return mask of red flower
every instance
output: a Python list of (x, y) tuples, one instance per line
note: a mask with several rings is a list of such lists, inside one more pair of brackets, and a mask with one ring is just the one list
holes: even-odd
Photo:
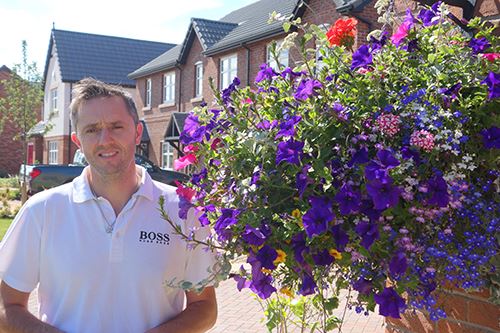
[(347, 19), (340, 19), (335, 22), (330, 28), (326, 34), (330, 46), (342, 46), (351, 47), (354, 43), (354, 39), (356, 35), (357, 31), (356, 27), (358, 22), (355, 18), (349, 18)]

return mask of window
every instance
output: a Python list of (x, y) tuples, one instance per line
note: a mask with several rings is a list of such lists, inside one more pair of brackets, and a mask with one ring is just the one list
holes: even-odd
[[(267, 64), (275, 70), (278, 71), (279, 69), (278, 63), (277, 63), (275, 58), (272, 53), (273, 47), (274, 42), (275, 44), (275, 50), (277, 51), (281, 46), (283, 42), (283, 40), (279, 40), (271, 43), (267, 45)], [(284, 67), (288, 67), (289, 57), (289, 50), (287, 49), (282, 49), (279, 51), (278, 58), (279, 64)]]
[(195, 97), (201, 97), (203, 94), (203, 66), (202, 62), (197, 62), (195, 65)]
[(58, 111), (57, 105), (58, 101), (58, 95), (57, 88), (53, 89), (52, 89), (50, 93), (51, 98), (50, 103), (50, 108), (51, 112), (55, 112), (54, 113)]
[(151, 107), (152, 88), (152, 82), (150, 78), (146, 80), (145, 95), (145, 107)]
[(227, 88), (232, 81), (237, 75), (237, 55), (231, 55), (220, 60), (220, 88), (223, 89)]
[(174, 103), (175, 101), (175, 72), (171, 72), (163, 75), (163, 103)]
[(162, 145), (162, 159), (161, 168), (169, 170), (173, 170), (173, 159), (174, 161), (173, 147), (167, 142), (163, 142)]
[(48, 144), (48, 163), (51, 164), (57, 164), (58, 162), (58, 145), (57, 141), (49, 141)]

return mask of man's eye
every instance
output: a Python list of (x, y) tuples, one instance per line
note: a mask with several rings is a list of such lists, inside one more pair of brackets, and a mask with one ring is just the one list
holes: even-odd
[(86, 133), (90, 133), (88, 134), (94, 133), (98, 130), (94, 128), (90, 128), (86, 130)]

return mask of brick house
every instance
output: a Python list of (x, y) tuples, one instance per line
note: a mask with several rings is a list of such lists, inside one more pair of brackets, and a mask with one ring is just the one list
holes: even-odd
[[(134, 96), (136, 92), (134, 81), (126, 77), (128, 73), (150, 60), (160, 55), (175, 45), (171, 44), (92, 34), (52, 29), (43, 77), (44, 81), (44, 99), (42, 120), (31, 130), (31, 134), (43, 141), (43, 163), (54, 164), (65, 164), (71, 161), (77, 147), (70, 140), (71, 129), (69, 108), (73, 84), (86, 77), (92, 77), (108, 83), (122, 86)], [(50, 121), (51, 127), (47, 132), (43, 134), (45, 127)], [(142, 140), (148, 140), (147, 132)]]
[[(15, 135), (20, 132), (19, 128), (11, 121), (7, 120), (4, 124), (3, 129), (0, 133), (0, 176), (4, 176), (18, 174), (20, 167), (23, 162), (23, 145), (22, 141), (14, 140)], [(28, 163), (33, 163), (37, 158), (35, 146), (31, 141), (27, 146), (28, 152)], [(2, 66), (0, 69), (0, 81), (9, 79), (12, 73), (10, 69), (6, 66)], [(6, 94), (3, 86), (0, 82), (0, 98), (4, 98)], [(37, 115), (37, 119), (40, 119), (41, 110), (39, 108), (36, 113)]]
[[(137, 90), (137, 104), (140, 117), (144, 120), (151, 140), (143, 148), (151, 160), (164, 168), (169, 169), (173, 168), (173, 160), (180, 152), (178, 137), (183, 128), (185, 114), (204, 101), (209, 105), (214, 101), (209, 86), (209, 77), (213, 78), (215, 86), (219, 89), (225, 88), (236, 75), (244, 86), (252, 85), (262, 63), (269, 61), (269, 47), (273, 41), (281, 41), (286, 35), (280, 23), (267, 24), (269, 14), (275, 11), (285, 16), (294, 18), (301, 17), (303, 22), (313, 23), (320, 26), (328, 27), (336, 20), (343, 15), (355, 17), (359, 21), (358, 28), (357, 43), (363, 43), (370, 31), (379, 28), (378, 15), (375, 8), (376, 0), (261, 0), (227, 14), (218, 21), (196, 18), (192, 18), (183, 42), (129, 74), (129, 78), (136, 80)], [(462, 2), (475, 2), (475, 15), (480, 15), (492, 20), (498, 17), (498, 7), (494, 16), (493, 0), (463, 0), (449, 0), (454, 2), (456, 6), (451, 9), (460, 19), (467, 8)], [(409, 7), (416, 8), (416, 2), (409, 0), (397, 0), (396, 7), (403, 15), (405, 9)], [(299, 56), (292, 51), (281, 54), (280, 59), (291, 66)]]
[[(209, 85), (209, 77), (212, 77), (217, 88), (225, 88), (235, 76), (239, 77), (243, 86), (252, 85), (262, 63), (270, 61), (269, 49), (273, 41), (281, 41), (286, 35), (280, 22), (268, 24), (269, 14), (274, 11), (288, 17), (301, 17), (303, 21), (325, 26), (329, 26), (338, 18), (348, 13), (358, 18), (358, 39), (364, 39), (369, 31), (378, 27), (376, 11), (373, 6), (375, 1), (367, 0), (345, 3), (341, 0), (342, 8), (340, 13), (333, 0), (312, 0), (308, 1), (286, 0), (261, 0), (226, 15), (218, 21), (196, 18), (192, 19), (183, 42), (165, 53), (129, 74), (129, 78), (136, 80), (138, 97), (137, 104), (140, 116), (145, 122), (151, 139), (149, 149), (149, 158), (167, 170), (173, 167), (173, 160), (178, 153), (178, 136), (183, 127), (185, 112), (189, 112), (203, 101), (210, 105), (214, 100)], [(285, 51), (280, 56), (281, 61), (292, 66), (299, 55)]]

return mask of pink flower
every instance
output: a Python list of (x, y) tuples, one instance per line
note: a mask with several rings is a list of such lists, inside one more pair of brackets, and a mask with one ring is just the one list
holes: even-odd
[(196, 192), (195, 190), (188, 187), (183, 186), (180, 182), (176, 181), (175, 180), (175, 184), (177, 185), (176, 193), (179, 194), (177, 195), (185, 199), (189, 202), (191, 202), (192, 199)]
[(221, 139), (219, 138), (215, 138), (211, 144), (211, 146), (210, 146), (212, 150), (216, 150), (218, 147), (221, 141)]
[(493, 62), (497, 59), (500, 59), (500, 53), (483, 53), (485, 54), (481, 54), (481, 56), (491, 62)]
[(190, 144), (185, 147), (184, 146), (183, 152), (186, 153), (193, 153), (198, 151), (199, 149), (199, 147), (192, 145), (194, 144)]
[(399, 127), (400, 121), (401, 123), (399, 116), (391, 114), (384, 114), (380, 116), (379, 116), (376, 121), (377, 126), (381, 133), (390, 137), (391, 137), (398, 133), (400, 129)]
[(195, 154), (188, 154), (174, 161), (174, 168), (176, 171), (186, 167), (187, 166), (198, 162), (197, 161)]
[(426, 151), (431, 151), (434, 147), (434, 136), (429, 132), (425, 130), (420, 130), (413, 133), (412, 134), (410, 138), (410, 144), (418, 147)]
[(403, 39), (407, 36), (410, 29), (413, 25), (413, 23), (408, 21), (404, 21), (398, 28), (397, 32), (391, 36), (391, 41), (392, 41), (394, 45), (399, 46), (399, 45)]

